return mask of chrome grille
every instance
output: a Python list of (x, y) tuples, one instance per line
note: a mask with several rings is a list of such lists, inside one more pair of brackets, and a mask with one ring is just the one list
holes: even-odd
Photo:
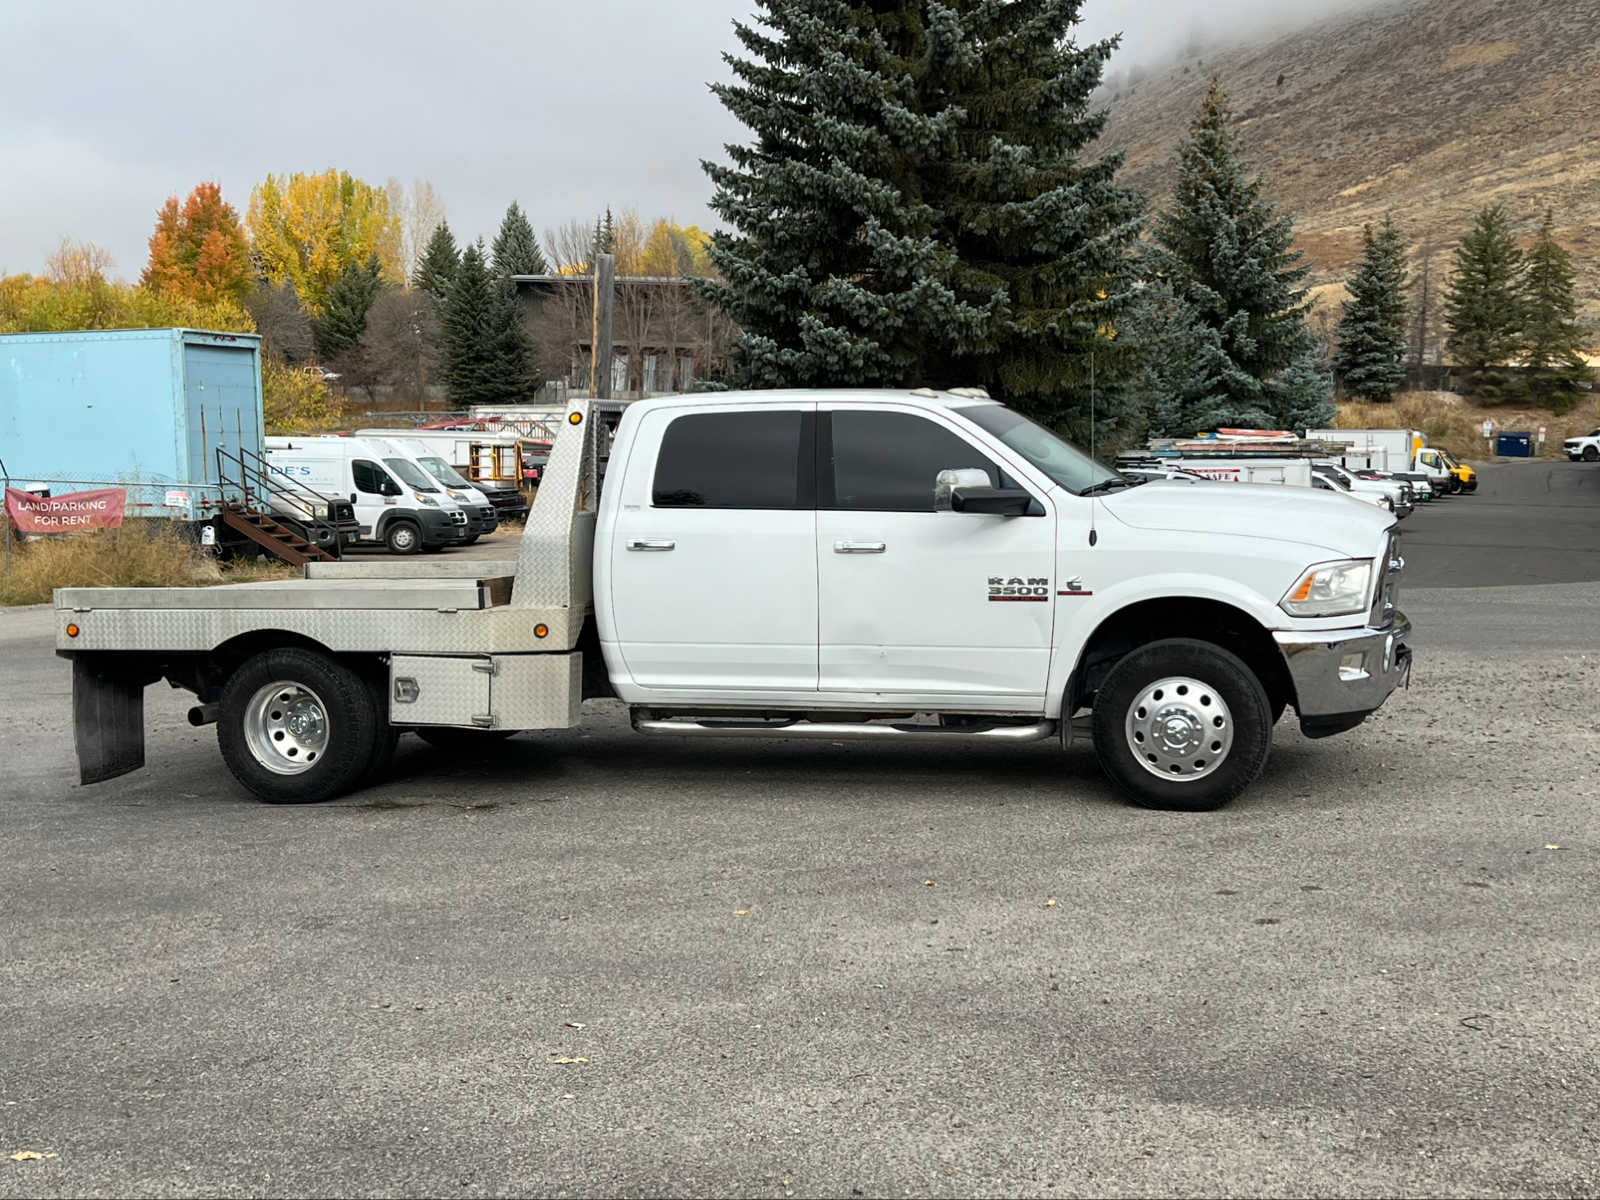
[(1387, 537), (1383, 555), (1375, 564), (1379, 579), (1369, 620), (1370, 628), (1387, 628), (1393, 623), (1398, 607), (1398, 597), (1404, 566), (1404, 559), (1400, 552), (1400, 534), (1392, 530)]

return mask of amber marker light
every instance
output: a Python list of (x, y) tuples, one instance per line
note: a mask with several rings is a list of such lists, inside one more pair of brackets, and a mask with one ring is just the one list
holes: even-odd
[(1302, 603), (1309, 599), (1314, 581), (1314, 572), (1308, 573), (1301, 584), (1290, 597), (1291, 602)]
[(534, 631), (536, 638), (542, 639), (548, 636), (549, 629), (546, 624), (540, 623), (535, 626)]
[(568, 419), (570, 424), (575, 425), (580, 424), (583, 418), (581, 413), (575, 411), (570, 413)]
[(80, 630), (78, 625), (70, 622), (66, 627), (66, 632), (68, 637), (75, 638), (79, 636)]

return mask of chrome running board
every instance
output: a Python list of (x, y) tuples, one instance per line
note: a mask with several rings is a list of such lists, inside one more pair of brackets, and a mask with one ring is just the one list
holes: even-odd
[(743, 722), (735, 720), (642, 719), (634, 717), (634, 729), (645, 734), (702, 737), (780, 738), (805, 740), (908, 741), (914, 740), (1025, 743), (1046, 740), (1055, 734), (1059, 723), (1051, 719), (1028, 725), (1005, 725), (973, 730), (926, 725), (884, 725), (867, 723)]

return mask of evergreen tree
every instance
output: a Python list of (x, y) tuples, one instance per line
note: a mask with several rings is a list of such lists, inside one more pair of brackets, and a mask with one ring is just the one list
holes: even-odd
[(1119, 334), (1135, 300), (1132, 253), (1143, 223), (1144, 197), (1116, 182), (1121, 154), (1089, 155), (1106, 122), (1092, 98), (1116, 42), (1075, 43), (1081, 0), (1015, 0), (1007, 4), (926, 5), (925, 47), (910, 71), (920, 109), (948, 127), (933, 126), (927, 151), (913, 147), (911, 194), (926, 197), (931, 207), (935, 262), (946, 261), (957, 323), (942, 318), (925, 350), (918, 382), (983, 385), (993, 396), (1081, 440), (1088, 441), (1090, 383), (1094, 386), (1096, 441), (1110, 446), (1124, 440), (1144, 424), (1128, 389), (1134, 343)]
[(615, 254), (615, 230), (612, 210), (608, 205), (602, 218), (597, 216), (593, 242), (595, 254), (608, 253)]
[(444, 377), (452, 402), (459, 406), (491, 402), (487, 397), (499, 396), (495, 381), (499, 374), (495, 347), (498, 301), (497, 288), (486, 264), (481, 243), (474, 243), (463, 253), (445, 304), (443, 314), (443, 337)]
[(1314, 335), (1307, 329), (1302, 345), (1285, 369), (1274, 378), (1269, 385), (1275, 424), (1281, 428), (1302, 433), (1310, 429), (1330, 426), (1337, 413), (1333, 373)]
[(735, 362), (744, 382), (760, 386), (851, 384), (985, 386), (991, 394), (1079, 436), (1087, 435), (1089, 380), (1095, 377), (1098, 415), (1109, 441), (1138, 422), (1127, 409), (1128, 343), (1117, 335), (1132, 298), (1128, 255), (1140, 229), (1141, 197), (1113, 182), (1120, 158), (1084, 159), (1104, 120), (1089, 102), (1114, 43), (1073, 44), (1080, 0), (927, 3), (922, 0), (795, 0), (764, 4), (758, 27), (735, 26), (747, 58), (728, 58), (737, 81), (714, 90), (753, 135), (750, 144), (727, 147), (732, 166), (705, 165), (717, 189), (713, 205), (731, 229), (713, 236), (710, 255), (722, 278), (699, 286), (744, 329)]
[(346, 267), (330, 287), (322, 315), (313, 321), (313, 329), (319, 354), (327, 361), (358, 343), (366, 327), (367, 315), (383, 286), (382, 270), (378, 257), (374, 252), (364, 264), (352, 264)]
[(1289, 412), (1277, 410), (1288, 394), (1272, 382), (1303, 354), (1308, 304), (1304, 282), (1309, 271), (1294, 248), (1293, 219), (1279, 216), (1264, 194), (1264, 177), (1243, 163), (1232, 129), (1232, 114), (1219, 82), (1214, 79), (1179, 150), (1173, 204), (1155, 223), (1156, 267), (1199, 321), (1218, 335), (1221, 353), (1214, 384), (1225, 398), (1219, 424), (1256, 425), (1265, 414), (1272, 424), (1286, 425)]
[(744, 384), (761, 387), (926, 383), (925, 347), (932, 343), (976, 344), (982, 314), (958, 300), (950, 285), (953, 253), (932, 234), (938, 217), (917, 173), (917, 163), (947, 145), (961, 112), (922, 106), (916, 80), (928, 58), (921, 0), (883, 0), (872, 4), (833, 0), (762, 0), (755, 25), (734, 24), (747, 56), (726, 55), (736, 82), (712, 86), (715, 94), (751, 133), (750, 143), (725, 147), (732, 165), (702, 164), (716, 187), (711, 205), (730, 227), (713, 235), (709, 254), (722, 279), (696, 284), (701, 293), (728, 312), (744, 332), (735, 349), (735, 371)]
[(1160, 437), (1189, 437), (1238, 420), (1250, 428), (1272, 423), (1272, 416), (1265, 409), (1238, 413), (1221, 382), (1229, 366), (1220, 332), (1203, 322), (1195, 310), (1165, 280), (1153, 279), (1141, 288), (1134, 309), (1125, 325), (1128, 339), (1139, 355), (1130, 387), (1135, 408), (1144, 413), (1150, 435)]
[(1333, 366), (1348, 392), (1370, 402), (1389, 402), (1405, 383), (1404, 361), (1409, 339), (1407, 322), (1405, 244), (1389, 218), (1376, 236), (1369, 224), (1364, 230), (1365, 251), (1362, 264), (1349, 282), (1350, 300), (1345, 303), (1339, 329), (1339, 345)]
[(1460, 244), (1445, 304), (1449, 337), (1446, 345), (1458, 364), (1468, 369), (1472, 389), (1490, 402), (1511, 400), (1518, 390), (1509, 372), (1503, 369), (1522, 350), (1526, 264), (1512, 234), (1504, 209), (1494, 205), (1479, 212), (1474, 228)]
[(531, 224), (514, 200), (508, 208), (492, 247), (494, 272), (503, 278), (513, 275), (538, 275), (547, 273), (548, 268)]
[(526, 325), (526, 309), (515, 284), (503, 278), (496, 281), (486, 340), (486, 360), (489, 366), (479, 403), (513, 403), (529, 399), (537, 385)]
[(1580, 382), (1593, 382), (1594, 373), (1581, 356), (1582, 337), (1577, 324), (1574, 294), (1575, 273), (1569, 253), (1554, 239), (1553, 211), (1547, 211), (1537, 239), (1527, 259), (1525, 337), (1525, 359), (1529, 388), (1540, 403), (1564, 413), (1573, 405)]
[(441, 222), (434, 230), (419, 261), (412, 280), (412, 288), (430, 294), (442, 307), (447, 301), (462, 258), (447, 222)]

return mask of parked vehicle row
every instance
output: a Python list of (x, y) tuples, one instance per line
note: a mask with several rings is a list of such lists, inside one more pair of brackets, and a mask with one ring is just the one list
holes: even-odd
[[(309, 437), (267, 437), (264, 454), (272, 474), (325, 495), (348, 497), (358, 523), (355, 544), (381, 544), (394, 554), (405, 555), (457, 545), (469, 545), (498, 528), (498, 519), (488, 499), (425, 446), (399, 439), (376, 437), (315, 436)], [(413, 447), (424, 450), (422, 459), (413, 454)]]

